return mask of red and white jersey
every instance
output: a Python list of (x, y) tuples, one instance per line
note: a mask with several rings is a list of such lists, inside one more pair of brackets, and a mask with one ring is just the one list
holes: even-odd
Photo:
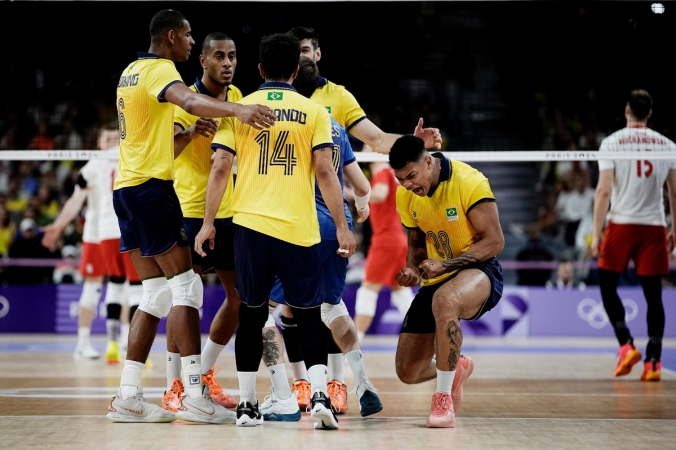
[(602, 141), (599, 151), (644, 151), (649, 158), (649, 152), (674, 152), (674, 160), (599, 160), (599, 170), (615, 169), (611, 197), (611, 203), (608, 219), (617, 224), (666, 225), (663, 201), (663, 187), (670, 170), (676, 168), (676, 145), (670, 140), (653, 130), (646, 128), (631, 128), (627, 127), (614, 133)]
[[(113, 239), (119, 239), (121, 236), (117, 217), (114, 210), (112, 196), (114, 180), (117, 174), (119, 164), (119, 160), (99, 159), (101, 160), (91, 160), (79, 171), (87, 183), (88, 207), (85, 216), (85, 236), (87, 233), (87, 225), (90, 220), (89, 213), (90, 205), (94, 204), (96, 209), (96, 218), (91, 221), (96, 229), (89, 232), (93, 236), (95, 233), (98, 239), (96, 242)], [(90, 242), (83, 236), (85, 242)]]

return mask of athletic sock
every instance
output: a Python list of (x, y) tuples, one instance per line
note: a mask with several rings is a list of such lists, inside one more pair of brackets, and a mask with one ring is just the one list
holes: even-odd
[(256, 397), (256, 390), (257, 372), (237, 372), (239, 382), (240, 398), (239, 403), (250, 402), (254, 407), (257, 402)]
[(202, 369), (204, 373), (208, 372), (211, 368), (215, 366), (216, 361), (218, 357), (221, 353), (225, 346), (217, 343), (216, 343), (209, 338), (208, 339), (202, 352)]
[(88, 345), (90, 344), (90, 340), (91, 328), (89, 327), (78, 327), (77, 336), (78, 336), (78, 340), (77, 344), (79, 348), (80, 347), (84, 345)]
[(451, 371), (442, 371), (437, 368), (437, 386), (436, 393), (442, 393), (451, 394), (453, 382), (455, 374), (455, 370)]
[(183, 383), (186, 394), (192, 398), (196, 398), (202, 395), (202, 379), (201, 358), (201, 354), (184, 357), (181, 357), (181, 361), (183, 378)]
[(344, 372), (343, 355), (342, 353), (334, 354), (330, 353), (328, 356), (328, 381), (338, 381), (344, 385)]
[(282, 363), (267, 367), (275, 392), (276, 397), (282, 400), (286, 400), (291, 396), (291, 392), (286, 374), (285, 366), (283, 362)]
[(108, 341), (112, 341), (117, 342), (119, 339), (119, 331), (120, 321), (113, 319), (106, 319), (106, 326)]
[(347, 361), (353, 373), (354, 380), (354, 384), (357, 390), (357, 396), (361, 397), (364, 389), (359, 387), (365, 382), (369, 381), (368, 377), (366, 373), (363, 360), (363, 356), (360, 350), (359, 349), (353, 350), (345, 354), (345, 358)]
[(308, 373), (304, 361), (294, 362), (290, 363), (292, 369), (293, 375), (293, 381), (295, 382), (299, 380), (303, 380), (308, 381)]
[(174, 379), (181, 379), (181, 373), (182, 367), (180, 353), (167, 352), (167, 392), (171, 389)]
[(143, 370), (145, 364), (140, 362), (130, 360), (126, 360), (121, 377), (120, 388), (121, 396), (123, 400), (136, 395), (138, 393), (138, 389), (141, 383), (141, 378)]
[(365, 336), (365, 332), (357, 331), (359, 343), (361, 344), (362, 343)]
[(309, 380), (311, 384), (312, 396), (318, 390), (328, 396), (327, 389), (327, 366), (320, 364), (316, 364), (308, 369)]

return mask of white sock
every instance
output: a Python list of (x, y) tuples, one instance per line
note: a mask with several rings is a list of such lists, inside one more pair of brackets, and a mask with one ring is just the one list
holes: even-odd
[(308, 371), (309, 381), (311, 386), (312, 396), (318, 390), (328, 396), (327, 391), (327, 366), (319, 364), (309, 367)]
[(273, 386), (275, 390), (275, 394), (279, 399), (283, 400), (287, 399), (291, 396), (291, 392), (286, 374), (285, 366), (283, 362), (282, 363), (267, 367)]
[(202, 394), (202, 380), (201, 357), (199, 354), (185, 357), (181, 357), (181, 361), (183, 378), (183, 383), (185, 391), (189, 397), (194, 398), (200, 397)]
[(290, 363), (292, 369), (294, 382), (301, 380), (308, 380), (308, 373), (304, 361), (294, 362)]
[(120, 388), (123, 400), (136, 395), (138, 392), (139, 387), (141, 383), (141, 378), (143, 370), (145, 364), (143, 363), (130, 360), (126, 360), (121, 377)]
[(126, 347), (128, 343), (128, 338), (130, 326), (128, 323), (122, 323), (121, 325), (120, 340), (120, 344)]
[(451, 371), (442, 371), (436, 368), (437, 374), (437, 386), (436, 393), (442, 392), (441, 393), (451, 394), (452, 386), (455, 374), (455, 370)]
[(256, 390), (257, 372), (237, 372), (239, 382), (240, 398), (239, 403), (250, 402), (254, 407), (257, 402), (256, 395)]
[(361, 341), (362, 343), (365, 336), (365, 332), (357, 331), (358, 337), (358, 339), (361, 345)]
[(77, 345), (79, 346), (88, 345), (90, 344), (90, 340), (91, 328), (89, 327), (78, 327), (77, 336), (78, 334), (78, 341)]
[(120, 321), (116, 319), (106, 319), (106, 327), (108, 340), (116, 342), (119, 340), (119, 334), (118, 330), (119, 330)]
[(338, 381), (343, 384), (344, 384), (343, 356), (342, 352), (337, 354), (328, 354), (328, 381)]
[(167, 352), (167, 392), (171, 389), (174, 379), (181, 379), (181, 373), (182, 367), (180, 353)]
[(353, 373), (354, 383), (357, 389), (357, 394), (359, 398), (363, 393), (363, 387), (360, 393), (360, 387), (365, 381), (369, 381), (368, 377), (366, 373), (363, 360), (363, 356), (360, 350), (358, 349), (349, 352), (345, 354), (345, 358), (350, 366)]
[(217, 344), (209, 338), (208, 339), (202, 352), (202, 366), (204, 373), (208, 372), (211, 368), (215, 366), (216, 361), (218, 357), (221, 353), (225, 346), (226, 345)]

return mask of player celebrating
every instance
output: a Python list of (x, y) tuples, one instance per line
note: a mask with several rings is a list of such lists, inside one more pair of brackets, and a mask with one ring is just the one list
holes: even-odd
[[(361, 416), (368, 416), (381, 411), (383, 407), (372, 384), (367, 377), (356, 329), (341, 298), (344, 291), (348, 260), (336, 254), (336, 227), (318, 186), (315, 186), (317, 211), (321, 237), (322, 269), (324, 277), (324, 303), (322, 307), (322, 318), (331, 331), (328, 350), (328, 368), (329, 382), (327, 390), (335, 413), (347, 412), (347, 390), (343, 376), (343, 352), (354, 374), (357, 398), (359, 402)], [(294, 348), (286, 345), (294, 372), (294, 389), (299, 395), (298, 401), (291, 393), (286, 376), (278, 329), (271, 314), (263, 331), (264, 341), (263, 359), (267, 366), (273, 385), (270, 396), (260, 408), (265, 420), (287, 421), (300, 419), (300, 410), (310, 404), (309, 386), (305, 389), (307, 374), (301, 354), (300, 343)], [(362, 223), (368, 218), (369, 210), (368, 202), (369, 184), (357, 163), (344, 128), (332, 119), (333, 154), (334, 168), (342, 187), (344, 174), (354, 188), (356, 206)], [(301, 96), (310, 98), (317, 87), (319, 72), (315, 63), (307, 58), (301, 58), (297, 77), (293, 80), (293, 86)], [(272, 301), (284, 304), (283, 322), (293, 315), (286, 304), (282, 284), (277, 280), (270, 296)], [(348, 224), (352, 229), (352, 218), (349, 211), (347, 199), (342, 196)], [(299, 398), (307, 392), (307, 399)], [(297, 373), (301, 365), (302, 373)]]
[[(405, 383), (414, 384), (437, 378), (437, 391), (433, 397), (431, 412), (427, 420), (427, 427), (455, 427), (455, 413), (462, 402), (462, 385), (472, 372), (474, 364), (470, 358), (461, 355), (462, 335), (459, 320), (476, 320), (496, 305), (502, 295), (503, 283), (502, 270), (495, 256), (504, 248), (504, 239), (500, 225), (496, 204), (487, 179), (477, 170), (462, 162), (449, 160), (440, 153), (428, 154), (421, 139), (408, 135), (397, 140), (390, 153), (390, 163), (401, 186), (397, 190), (396, 201), (403, 225), (409, 230), (409, 245), (406, 267), (402, 268), (396, 279), (401, 286), (412, 287), (421, 282), (422, 286), (415, 298), (403, 322), (396, 354), (396, 368), (398, 377)], [(436, 350), (436, 364), (432, 361)]]
[[(225, 289), (226, 299), (213, 320), (210, 331), (210, 336), (202, 352), (203, 383), (209, 386), (210, 394), (215, 402), (227, 408), (234, 408), (237, 404), (233, 398), (223, 390), (215, 378), (214, 367), (217, 358), (234, 333), (238, 323), (239, 297), (234, 288), (235, 283), (232, 218), (233, 175), (231, 174), (214, 223), (219, 238), (214, 250), (204, 258), (191, 249), (191, 255), (194, 271), (200, 275), (206, 270), (214, 269)], [(177, 107), (174, 119), (174, 147), (176, 156), (174, 186), (181, 205), (190, 248), (194, 247), (194, 238), (202, 227), (207, 180), (209, 175), (212, 139), (218, 129), (218, 121), (210, 118), (198, 118)], [(242, 99), (241, 91), (232, 84), (237, 62), (235, 42), (225, 33), (211, 33), (203, 40), (200, 58), (203, 74), (191, 88), (195, 92), (223, 101), (236, 102)], [(163, 408), (176, 412), (183, 386), (181, 379), (181, 362), (179, 352), (172, 335), (167, 334), (167, 390), (163, 400)]]
[[(641, 358), (641, 353), (637, 350), (625, 321), (625, 310), (616, 291), (621, 273), (626, 270), (629, 259), (634, 259), (637, 274), (641, 283), (648, 306), (647, 317), (649, 338), (641, 380), (657, 381), (661, 379), (661, 352), (665, 321), (662, 299), (662, 275), (669, 273), (668, 254), (673, 248), (676, 231), (676, 221), (672, 221), (672, 227), (667, 245), (666, 221), (663, 206), (663, 187), (666, 179), (672, 215), (676, 204), (676, 162), (672, 160), (651, 161), (647, 160), (600, 160), (599, 164), (600, 174), (594, 201), (594, 227), (591, 249), (592, 254), (599, 258), (600, 287), (604, 306), (620, 345), (619, 355), (620, 359), (614, 371), (615, 376), (627, 375)], [(646, 127), (648, 119), (652, 116), (652, 99), (646, 90), (633, 90), (625, 109), (626, 127), (612, 134), (601, 142), (600, 151), (632, 151), (676, 152), (676, 145), (660, 134)], [(609, 221), (602, 238), (607, 213)]]
[[(139, 53), (139, 58), (125, 69), (118, 84), (117, 99), (121, 141), (121, 159), (114, 187), (113, 200), (121, 231), (120, 251), (129, 252), (136, 271), (143, 281), (143, 298), (131, 324), (127, 356), (118, 393), (112, 400), (107, 418), (120, 422), (167, 422), (177, 419), (215, 423), (234, 421), (234, 414), (212, 400), (207, 386), (203, 386), (200, 352), (199, 310), (203, 300), (203, 286), (200, 278), (193, 270), (180, 204), (173, 187), (174, 171), (173, 120), (174, 104), (193, 115), (204, 117), (236, 116), (244, 123), (258, 129), (268, 126), (276, 120), (268, 108), (258, 105), (239, 105), (198, 94), (184, 85), (174, 65), (174, 61), (187, 61), (194, 43), (189, 23), (181, 13), (171, 10), (162, 10), (154, 16), (150, 24), (151, 45), (148, 53)], [(175, 415), (145, 400), (140, 382), (144, 363), (149, 353), (161, 318), (168, 315), (167, 327), (180, 351), (185, 394)]]
[(365, 277), (357, 291), (355, 307), (355, 322), (361, 342), (376, 313), (378, 294), (384, 285), (390, 286), (392, 302), (402, 315), (405, 315), (413, 299), (413, 293), (409, 287), (401, 287), (395, 281), (396, 275), (406, 263), (407, 243), (396, 206), (396, 192), (398, 185), (392, 169), (386, 162), (374, 162), (370, 164), (371, 176), (371, 211), (370, 220), (373, 232), (370, 247), (366, 258)]
[(347, 223), (339, 181), (333, 167), (330, 117), (322, 107), (298, 94), (290, 84), (298, 72), (299, 54), (296, 41), (288, 35), (279, 34), (265, 37), (260, 44), (260, 72), (266, 81), (258, 91), (242, 100), (242, 105), (260, 101), (274, 107), (278, 120), (274, 129), (258, 132), (232, 119), (222, 121), (212, 146), (217, 152), (208, 183), (203, 227), (195, 241), (195, 250), (204, 256), (202, 244), (208, 238), (213, 249), (214, 230), (213, 220), (225, 190), (234, 155), (237, 154), (239, 180), (233, 205), (235, 230), (235, 259), (238, 276), (236, 284), (242, 303), (239, 313), (240, 322), (235, 350), (240, 390), (237, 425), (251, 426), (263, 423), (255, 393), (257, 372), (263, 350), (262, 329), (268, 317), (268, 300), (277, 275), (280, 279), (289, 305), (293, 308), (302, 338), (301, 345), (313, 391), (311, 414), (317, 428), (338, 428), (338, 423), (332, 411), (327, 392), (326, 373), (327, 367), (326, 328), (321, 319), (321, 307), (324, 295), (323, 276), (317, 269), (322, 263), (320, 232), (315, 203), (315, 176), (337, 229), (337, 253), (347, 258), (354, 253), (356, 243)]
[[(312, 97), (313, 101), (325, 106), (332, 118), (358, 139), (370, 146), (378, 152), (387, 154), (395, 141), (400, 135), (384, 132), (369, 120), (353, 95), (343, 86), (335, 84), (323, 77), (320, 77), (318, 86)], [(311, 59), (316, 63), (321, 59), (322, 55), (319, 45), (318, 36), (314, 29), (307, 27), (297, 27), (287, 32), (299, 42), (302, 55)], [(441, 150), (441, 136), (439, 130), (435, 128), (422, 129), (422, 119), (420, 119), (415, 135), (424, 139), (427, 148), (435, 147)]]

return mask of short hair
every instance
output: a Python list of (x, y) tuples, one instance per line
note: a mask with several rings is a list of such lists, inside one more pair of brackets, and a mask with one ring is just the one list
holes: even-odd
[(398, 170), (406, 166), (410, 162), (417, 162), (426, 152), (424, 141), (420, 138), (413, 135), (404, 135), (396, 140), (390, 151), (389, 158), (390, 165), (393, 169)]
[(317, 88), (319, 79), (319, 70), (315, 62), (306, 57), (301, 57), (299, 63), (299, 69), (297, 77), (293, 80), (293, 86), (299, 94), (305, 97), (310, 98)]
[(632, 113), (637, 120), (643, 120), (647, 118), (652, 108), (652, 99), (649, 93), (645, 90), (642, 89), (632, 90), (628, 101), (628, 105)]
[(165, 35), (170, 30), (178, 31), (184, 26), (184, 22), (187, 22), (186, 17), (181, 13), (177, 11), (169, 9), (165, 9), (155, 14), (151, 20), (149, 30), (151, 39), (156, 39)]
[(274, 34), (263, 37), (259, 49), (259, 57), (261, 66), (265, 73), (265, 78), (272, 81), (288, 80), (299, 65), (300, 54), (297, 43), (293, 38), (286, 34)]
[(318, 34), (313, 28), (307, 27), (296, 27), (287, 32), (287, 33), (299, 42), (303, 40), (310, 39), (315, 50), (319, 47)]
[(202, 55), (206, 56), (206, 52), (213, 41), (221, 41), (234, 40), (230, 36), (224, 33), (220, 32), (212, 32), (206, 36), (202, 44)]

